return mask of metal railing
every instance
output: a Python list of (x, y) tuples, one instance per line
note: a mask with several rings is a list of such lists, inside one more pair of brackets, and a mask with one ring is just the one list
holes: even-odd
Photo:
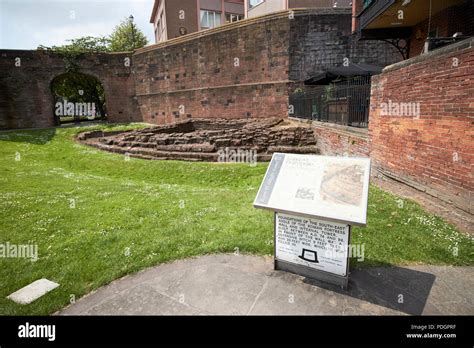
[(290, 95), (290, 116), (294, 117), (338, 124), (362, 128), (367, 128), (370, 105), (370, 77), (359, 77), (346, 81), (332, 84), (325, 86), (319, 86), (309, 87), (304, 91)]

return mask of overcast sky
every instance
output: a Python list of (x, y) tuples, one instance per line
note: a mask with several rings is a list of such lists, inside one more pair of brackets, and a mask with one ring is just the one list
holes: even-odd
[(149, 22), (154, 0), (0, 0), (0, 49), (35, 49), (41, 44), (47, 46), (66, 44), (66, 40), (86, 36), (96, 36), (109, 35), (120, 21), (132, 14), (138, 27), (144, 32), (150, 43), (154, 43), (153, 34), (153, 26)]

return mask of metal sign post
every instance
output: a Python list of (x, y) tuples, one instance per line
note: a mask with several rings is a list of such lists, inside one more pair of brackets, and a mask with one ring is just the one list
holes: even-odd
[(370, 159), (364, 158), (330, 157), (322, 156), (283, 154), (274, 154), (253, 206), (274, 211), (274, 269), (294, 273), (347, 288), (349, 271), (350, 243), (352, 225), (365, 226), (370, 172)]

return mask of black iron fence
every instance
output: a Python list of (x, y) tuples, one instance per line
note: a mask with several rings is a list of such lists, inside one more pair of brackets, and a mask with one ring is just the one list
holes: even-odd
[(368, 128), (368, 118), (370, 106), (370, 76), (365, 77), (358, 77), (345, 81), (322, 86), (306, 86), (304, 91), (297, 91), (290, 96), (290, 116), (294, 117), (357, 127), (364, 128)]

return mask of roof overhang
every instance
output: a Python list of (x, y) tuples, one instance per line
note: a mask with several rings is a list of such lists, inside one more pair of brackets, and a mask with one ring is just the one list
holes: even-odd
[(329, 68), (324, 71), (316, 73), (313, 77), (304, 81), (304, 85), (326, 85), (332, 82), (341, 78), (349, 78), (359, 76), (371, 76), (376, 75), (382, 73), (383, 67), (366, 64), (360, 64), (350, 63), (347, 67), (343, 66), (337, 67), (333, 67)]
[(157, 11), (159, 6), (160, 0), (155, 0), (154, 3), (151, 16), (150, 19), (150, 23), (153, 23), (154, 25), (156, 14)]
[[(379, 31), (382, 33), (376, 35), (383, 36), (389, 34), (385, 39), (391, 37), (400, 37), (401, 33), (405, 34), (409, 32), (407, 28), (411, 28), (421, 22), (428, 19), (431, 13), (432, 16), (450, 7), (462, 4), (466, 0), (434, 0), (430, 1), (422, 0), (378, 0), (373, 2), (361, 11), (357, 16), (359, 20), (359, 31), (361, 34), (361, 38), (367, 38), (365, 34), (370, 31)], [(400, 18), (400, 11), (402, 11), (403, 18)], [(401, 31), (397, 28), (404, 28)]]

